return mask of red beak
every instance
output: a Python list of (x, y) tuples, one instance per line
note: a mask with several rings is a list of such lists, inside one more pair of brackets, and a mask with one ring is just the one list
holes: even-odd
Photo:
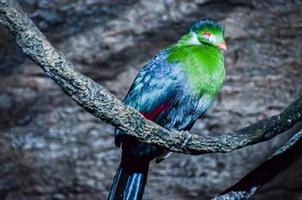
[(220, 42), (217, 46), (221, 49), (225, 51), (227, 50), (227, 47), (225, 42), (221, 43)]

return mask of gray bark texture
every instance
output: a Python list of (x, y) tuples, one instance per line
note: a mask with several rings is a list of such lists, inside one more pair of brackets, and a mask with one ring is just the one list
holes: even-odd
[[(220, 1), (156, 1), (99, 1), (27, 1), (21, 2), (34, 20), (55, 46), (70, 58), (78, 70), (104, 85), (107, 89), (119, 97), (125, 94), (139, 68), (157, 51), (176, 41), (194, 19), (204, 17), (217, 17), (227, 28), (227, 39), (230, 51), (225, 55), (228, 74), (226, 85), (214, 108), (211, 112), (197, 123), (192, 131), (203, 136), (193, 135), (185, 149), (179, 149), (179, 143), (187, 133), (180, 133), (174, 137), (166, 131), (154, 129), (151, 123), (143, 121), (140, 115), (126, 108), (112, 97), (107, 97), (116, 103), (114, 107), (105, 107), (94, 102), (106, 99), (105, 95), (95, 83), (74, 71), (62, 55), (55, 53), (41, 35), (35, 36), (21, 24), (13, 23), (10, 30), (15, 33), (12, 27), (21, 29), (25, 33), (17, 35), (17, 41), (25, 53), (30, 55), (35, 62), (53, 67), (43, 69), (60, 84), (68, 95), (93, 114), (125, 129), (127, 125), (139, 122), (132, 127), (142, 140), (146, 131), (159, 136), (153, 140), (149, 136), (146, 142), (157, 143), (168, 138), (175, 137), (166, 147), (178, 152), (199, 153), (220, 151), (225, 152), (238, 148), (223, 149), (237, 143), (238, 147), (268, 139), (294, 125), (301, 117), (301, 100), (297, 101), (282, 114), (272, 118), (273, 122), (283, 122), (281, 128), (274, 129), (274, 123), (268, 126), (260, 122), (262, 132), (258, 132), (259, 126), (252, 126), (251, 138), (247, 142), (235, 132), (225, 136), (218, 132), (229, 132), (278, 113), (301, 94), (300, 74), (301, 30), (301, 2), (275, 1), (270, 2)], [(28, 61), (15, 44), (13, 37), (3, 28), (0, 32), (2, 48), (0, 71), (2, 80), (0, 86), (1, 133), (0, 138), (1, 147), (0, 194), (5, 199), (104, 199), (108, 190), (118, 162), (119, 154), (114, 148), (112, 134), (113, 128), (85, 113), (59, 90), (55, 83), (47, 79), (34, 63)], [(176, 155), (161, 164), (152, 166), (145, 199), (157, 198), (164, 199), (205, 199), (214, 196), (254, 168), (286, 140), (291, 132), (268, 142), (256, 145), (228, 154), (214, 154), (195, 157), (180, 155)], [(261, 192), (254, 198), (265, 199), (274, 195), (281, 199), (301, 199), (299, 191), (301, 187), (301, 170), (290, 169), (279, 177), (286, 177), (288, 184), (282, 179)], [(106, 117), (103, 112), (110, 110), (112, 119)], [(200, 141), (199, 150), (189, 148), (196, 146), (195, 141)], [(46, 59), (45, 55), (53, 56), (55, 63)], [(7, 18), (0, 18), (7, 25), (11, 23)], [(119, 109), (125, 109), (129, 111), (123, 116)], [(217, 139), (225, 142), (217, 146)], [(12, 14), (9, 19), (19, 18)], [(290, 177), (289, 170), (296, 173)], [(238, 137), (236, 142), (231, 139)]]

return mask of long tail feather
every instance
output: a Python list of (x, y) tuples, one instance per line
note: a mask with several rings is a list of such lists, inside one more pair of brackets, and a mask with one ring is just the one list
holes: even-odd
[(117, 171), (112, 184), (107, 200), (141, 200), (143, 195), (144, 190), (147, 179), (147, 175), (149, 166), (149, 160), (147, 160), (141, 156), (133, 155), (127, 155), (123, 154), (121, 163)]

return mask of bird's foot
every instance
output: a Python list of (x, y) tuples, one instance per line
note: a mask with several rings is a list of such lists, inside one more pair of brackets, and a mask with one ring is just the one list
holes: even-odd
[(181, 131), (182, 134), (183, 132), (184, 137), (181, 147), (181, 148), (185, 148), (185, 147), (190, 139), (191, 139), (192, 136), (189, 131)]

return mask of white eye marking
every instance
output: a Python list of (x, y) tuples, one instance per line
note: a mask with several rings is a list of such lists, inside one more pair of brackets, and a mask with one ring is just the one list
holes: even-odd
[(214, 43), (216, 42), (216, 37), (213, 35), (212, 35), (207, 39), (211, 42), (215, 42)]
[(197, 36), (195, 32), (192, 32), (192, 36), (190, 42), (190, 44), (197, 45), (201, 44), (197, 37)]

